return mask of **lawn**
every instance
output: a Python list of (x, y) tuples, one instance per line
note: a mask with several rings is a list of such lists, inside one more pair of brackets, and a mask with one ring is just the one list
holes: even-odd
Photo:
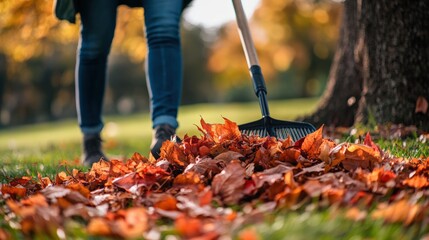
[[(285, 207), (263, 212), (263, 209), (272, 209), (264, 204), (252, 203), (256, 207), (251, 212), (246, 205), (232, 205), (227, 209), (238, 215), (233, 219), (240, 219), (245, 213), (253, 217), (242, 218), (239, 226), (234, 227), (230, 235), (235, 239), (418, 239), (429, 237), (428, 216), (422, 216), (423, 221), (408, 224), (369, 217), (376, 208), (376, 203), (366, 206), (345, 207), (334, 204), (328, 204), (320, 199), (314, 198), (292, 207)], [(7, 183), (16, 177), (29, 176), (37, 179), (37, 172), (54, 180), (57, 173), (77, 168), (85, 172), (89, 170), (79, 165), (80, 149), (80, 133), (73, 119), (59, 122), (39, 124), (0, 131), (0, 153), (2, 165), (0, 169), (0, 183)], [(108, 155), (121, 159), (129, 159), (136, 151), (147, 157), (151, 136), (150, 123), (148, 113), (129, 116), (109, 116), (105, 118), (104, 145)], [(182, 107), (179, 114), (180, 127), (177, 135), (201, 135), (196, 126), (202, 117), (207, 123), (221, 123), (224, 117), (240, 124), (261, 118), (257, 103), (248, 104), (229, 104), (223, 105), (205, 104)], [(416, 136), (406, 139), (378, 139), (374, 142), (389, 154), (407, 159), (415, 158), (424, 159), (429, 157), (429, 149), (425, 139)], [(276, 101), (270, 102), (272, 117), (282, 120), (289, 120), (312, 111), (316, 105), (316, 99), (300, 99), (298, 100)], [(16, 217), (5, 208), (5, 201), (0, 194), (0, 231), (0, 239), (6, 235), (13, 239), (23, 237), (20, 230), (16, 229)], [(64, 224), (64, 232), (48, 236), (60, 239), (64, 234), (69, 239), (85, 239), (94, 237), (88, 236), (81, 219), (75, 219)], [(158, 228), (154, 238), (179, 239), (181, 225), (164, 219)], [(428, 209), (429, 191), (425, 187), (411, 195), (420, 197), (416, 200)], [(353, 141), (359, 137), (345, 135), (339, 141)], [(31, 237), (42, 239), (47, 236), (38, 234)], [(195, 219), (188, 219), (190, 227)], [(361, 213), (366, 215), (360, 218)], [(423, 212), (428, 213), (426, 208)]]

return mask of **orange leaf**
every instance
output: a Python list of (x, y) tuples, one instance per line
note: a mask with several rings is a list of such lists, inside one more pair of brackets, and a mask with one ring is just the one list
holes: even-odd
[(202, 206), (208, 205), (212, 202), (213, 196), (213, 192), (208, 188), (204, 189), (199, 195), (199, 205)]
[(126, 210), (124, 218), (126, 224), (125, 228), (121, 232), (121, 236), (128, 239), (131, 238), (141, 237), (143, 234), (148, 228), (148, 217), (146, 209), (142, 207), (134, 207), (136, 208), (131, 208)]
[(371, 215), (375, 219), (383, 218), (388, 222), (394, 223), (395, 222), (403, 222), (407, 225), (415, 221), (418, 214), (421, 210), (421, 206), (417, 204), (413, 204), (404, 199), (397, 202), (391, 204), (387, 204), (383, 203), (378, 206), (378, 209), (374, 210)]
[(154, 205), (155, 208), (164, 209), (162, 210), (172, 211), (177, 210), (177, 202), (176, 198), (169, 194), (164, 194)]
[(427, 177), (418, 175), (417, 176), (413, 176), (412, 178), (404, 180), (403, 183), (404, 184), (414, 188), (420, 189), (421, 188), (427, 187), (429, 186), (429, 182)]
[(348, 209), (345, 216), (346, 216), (346, 218), (356, 221), (360, 221), (365, 219), (367, 216), (367, 212), (359, 209), (360, 208), (354, 207), (350, 207), (352, 208)]
[(345, 158), (342, 162), (344, 168), (350, 171), (355, 169), (359, 167), (364, 169), (368, 169), (373, 168), (375, 164), (380, 162), (381, 160), (380, 152), (375, 150), (368, 146), (360, 144), (350, 144), (347, 148), (345, 154)]
[(323, 142), (323, 138), (322, 136), (323, 130), (323, 126), (319, 128), (319, 129), (305, 137), (301, 146), (301, 150), (305, 153), (305, 157), (309, 159), (315, 159), (319, 157), (320, 153), (320, 147)]
[(189, 163), (189, 161), (183, 152), (179, 147), (177, 143), (167, 140), (162, 144), (160, 156), (161, 159), (167, 159), (170, 163), (183, 167), (187, 166)]
[(222, 118), (224, 119), (224, 124), (209, 124), (205, 122), (203, 118), (201, 118), (200, 122), (202, 129), (198, 127), (198, 128), (207, 138), (211, 139), (215, 142), (218, 143), (222, 142), (226, 140), (232, 140), (241, 138), (241, 133), (239, 129), (237, 123), (233, 122), (226, 118)]
[(56, 184), (58, 185), (71, 179), (71, 177), (67, 175), (64, 171), (61, 172), (56, 175)]
[(177, 186), (196, 185), (201, 183), (201, 181), (199, 176), (197, 173), (190, 171), (187, 172), (182, 174), (177, 175), (173, 182), (173, 185), (177, 187)]
[(203, 226), (203, 224), (201, 220), (197, 218), (193, 218), (185, 216), (182, 215), (176, 219), (174, 224), (176, 229), (181, 235), (187, 239), (190, 238), (198, 236), (202, 234)]
[(78, 192), (83, 196), (87, 198), (91, 197), (90, 196), (90, 191), (84, 186), (80, 183), (73, 183), (68, 185), (67, 184), (67, 188)]
[(42, 206), (47, 207), (48, 205), (46, 198), (41, 194), (35, 194), (26, 199), (24, 199), (20, 202), (24, 205), (35, 206)]
[(98, 236), (108, 236), (112, 234), (112, 231), (107, 220), (103, 218), (92, 218), (89, 223), (87, 227), (87, 230), (88, 234)]
[(261, 238), (261, 237), (258, 233), (254, 228), (247, 228), (239, 232), (238, 239), (241, 240), (260, 240)]

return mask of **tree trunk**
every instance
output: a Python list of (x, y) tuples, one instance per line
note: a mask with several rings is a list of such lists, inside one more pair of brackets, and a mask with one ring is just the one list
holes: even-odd
[(323, 124), (333, 126), (350, 126), (356, 123), (367, 123), (384, 124), (388, 123), (414, 125), (424, 130), (429, 130), (429, 114), (426, 107), (416, 112), (416, 104), (418, 99), (427, 103), (429, 95), (429, 3), (425, 0), (420, 0), (411, 2), (399, 0), (346, 0), (344, 4), (344, 13), (339, 42), (329, 78), (328, 86), (315, 113), (303, 119), (319, 126)]

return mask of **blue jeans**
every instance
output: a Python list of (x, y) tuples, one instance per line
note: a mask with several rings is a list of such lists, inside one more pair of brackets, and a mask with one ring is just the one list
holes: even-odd
[[(148, 48), (148, 54), (145, 67), (147, 83), (149, 91), (152, 124), (153, 128), (161, 124), (168, 124), (175, 128), (178, 128), (177, 114), (182, 92), (182, 59), (179, 27), (182, 8), (182, 1), (174, 0), (142, 0), (145, 16), (145, 31)], [(115, 31), (118, 1), (113, 0), (83, 0), (78, 2), (78, 7), (81, 17), (81, 36), (79, 42), (76, 69), (76, 101), (79, 125), (84, 134), (100, 133), (103, 127), (102, 114), (103, 101), (106, 83), (107, 61)]]

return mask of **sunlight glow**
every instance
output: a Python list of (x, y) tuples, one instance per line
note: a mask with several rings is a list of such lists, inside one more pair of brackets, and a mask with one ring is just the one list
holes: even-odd
[[(195, 25), (199, 25), (208, 28), (213, 28), (220, 27), (221, 25), (231, 21), (235, 21), (235, 16), (231, 0), (194, 0), (189, 7), (184, 13), (184, 18), (189, 22)], [(247, 17), (250, 18), (254, 11), (258, 6), (261, 0), (242, 0), (242, 4)]]

